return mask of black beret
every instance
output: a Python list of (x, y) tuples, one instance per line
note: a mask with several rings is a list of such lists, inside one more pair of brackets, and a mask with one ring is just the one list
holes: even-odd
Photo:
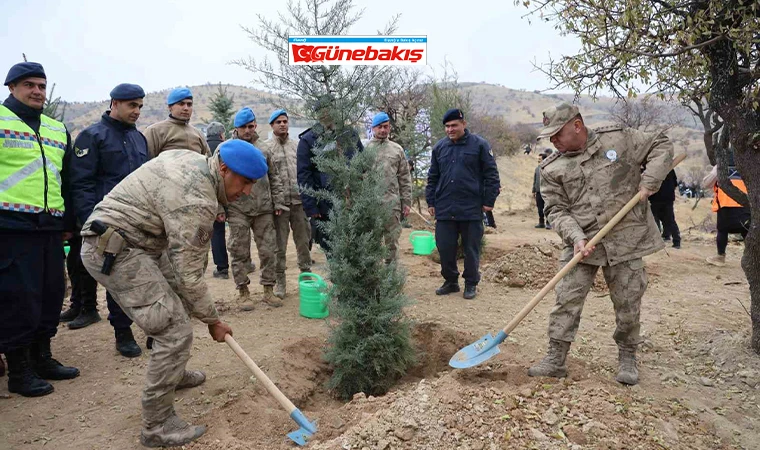
[(46, 76), (43, 68), (41, 64), (33, 62), (21, 62), (23, 63), (18, 63), (11, 67), (7, 75), (4, 85), (6, 86), (19, 80), (24, 78), (35, 77), (46, 79)]
[(145, 92), (139, 85), (126, 83), (123, 83), (116, 86), (110, 93), (110, 98), (114, 100), (128, 100), (140, 98), (145, 98)]
[(443, 124), (445, 124), (450, 121), (455, 120), (464, 120), (464, 116), (460, 109), (452, 108), (454, 109), (450, 109), (444, 114), (443, 119)]

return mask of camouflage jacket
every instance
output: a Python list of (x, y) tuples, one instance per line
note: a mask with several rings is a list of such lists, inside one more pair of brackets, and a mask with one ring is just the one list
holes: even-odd
[[(671, 169), (673, 154), (673, 145), (663, 133), (647, 133), (633, 129), (611, 126), (589, 131), (586, 148), (572, 156), (556, 152), (541, 163), (540, 191), (545, 202), (545, 214), (566, 245), (561, 259), (565, 261), (572, 258), (574, 244), (584, 239), (590, 239), (643, 187), (656, 191)], [(585, 263), (597, 265), (611, 265), (645, 256), (663, 248), (664, 244), (649, 208), (648, 201), (638, 204), (615, 226), (591, 255), (584, 259)], [(646, 165), (646, 170), (641, 172), (642, 165)]]
[(297, 175), (297, 141), (292, 140), (287, 137), (281, 139), (273, 135), (271, 139), (264, 141), (261, 146), (261, 149), (271, 154), (272, 164), (269, 169), (275, 172), (282, 186), (283, 196), (282, 203), (284, 206), (297, 205), (302, 203), (298, 188)]
[(208, 324), (218, 322), (218, 314), (203, 277), (204, 266), (206, 261), (218, 205), (228, 204), (219, 169), (218, 157), (208, 158), (190, 150), (178, 150), (169, 154), (162, 154), (138, 168), (112, 189), (95, 208), (82, 230), (82, 236), (96, 235), (90, 228), (92, 221), (97, 220), (120, 231), (130, 247), (138, 248), (154, 255), (166, 253), (174, 270), (179, 294), (185, 304), (192, 308), (191, 314)]
[(234, 202), (229, 204), (228, 208), (228, 212), (233, 215), (244, 215), (249, 217), (253, 217), (265, 214), (272, 214), (275, 209), (288, 210), (287, 206), (284, 205), (282, 184), (278, 175), (277, 170), (271, 170), (275, 166), (272, 159), (272, 153), (264, 146), (258, 147), (264, 155), (269, 169), (266, 176), (260, 179), (254, 184), (250, 195), (243, 194)]
[(377, 153), (375, 165), (375, 169), (379, 171), (383, 174), (383, 179), (387, 180), (388, 185), (384, 198), (384, 202), (392, 205), (394, 211), (400, 211), (407, 206), (411, 207), (412, 185), (411, 177), (407, 160), (404, 152), (401, 146), (387, 139), (382, 139), (373, 138), (366, 146), (366, 150), (375, 149)]
[(164, 151), (169, 150), (182, 149), (194, 151), (203, 155), (210, 156), (211, 152), (205, 137), (200, 130), (186, 122), (169, 116), (168, 119), (154, 124), (148, 127), (144, 133), (148, 145), (149, 157), (154, 158)]

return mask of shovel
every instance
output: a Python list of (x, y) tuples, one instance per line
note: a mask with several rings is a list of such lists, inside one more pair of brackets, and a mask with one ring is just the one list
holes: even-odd
[[(583, 252), (578, 252), (507, 325), (506, 327), (494, 336), (490, 333), (473, 343), (459, 350), (449, 361), (449, 365), (454, 368), (470, 368), (482, 363), (500, 353), (499, 346), (517, 326), (534, 308), (557, 283), (573, 268), (583, 259)], [(609, 232), (640, 201), (640, 195), (637, 193), (591, 240), (587, 243), (586, 248), (593, 247), (601, 241)], [(672, 169), (687, 157), (684, 153), (674, 158)]]
[(287, 398), (255, 363), (231, 336), (228, 333), (225, 337), (226, 342), (235, 353), (246, 365), (253, 373), (256, 378), (261, 381), (266, 389), (280, 404), (290, 415), (290, 417), (301, 427), (297, 430), (289, 433), (286, 435), (293, 441), (301, 446), (306, 445), (307, 441), (317, 430), (316, 423), (309, 421), (301, 411)]

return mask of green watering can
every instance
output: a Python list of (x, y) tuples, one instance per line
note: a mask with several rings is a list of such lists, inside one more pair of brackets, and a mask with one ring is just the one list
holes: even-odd
[(300, 303), (299, 311), (300, 315), (309, 318), (324, 318), (329, 315), (328, 304), (327, 285), (321, 276), (309, 272), (305, 272), (300, 274), (298, 279)]
[(418, 255), (429, 255), (432, 253), (436, 246), (435, 240), (433, 234), (429, 231), (412, 231), (410, 235), (409, 239), (413, 247), (413, 254)]

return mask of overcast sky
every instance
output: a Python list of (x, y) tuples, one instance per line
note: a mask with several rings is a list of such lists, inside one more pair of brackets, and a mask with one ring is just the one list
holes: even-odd
[[(1, 31), (6, 50), (0, 54), (0, 70), (4, 75), (12, 64), (22, 61), (21, 53), (25, 52), (29, 61), (40, 62), (45, 67), (49, 84), (57, 83), (55, 94), (68, 101), (104, 100), (115, 85), (124, 82), (137, 83), (149, 92), (177, 86), (221, 82), (254, 87), (252, 73), (228, 62), (249, 56), (262, 57), (267, 54), (247, 38), (241, 26), (254, 27), (258, 26), (257, 13), (274, 18), (278, 12), (286, 12), (286, 1), (218, 0), (195, 1), (160, 0), (146, 1), (59, 0), (14, 2), (0, 0), (6, 24)], [(486, 82), (517, 89), (535, 90), (549, 88), (548, 80), (533, 69), (532, 62), (576, 52), (580, 45), (575, 38), (559, 36), (552, 25), (522, 18), (527, 9), (513, 6), (511, 0), (470, 2), (461, 0), (413, 1), (407, 0), (355, 1), (356, 6), (365, 8), (363, 19), (351, 30), (351, 34), (375, 34), (393, 14), (401, 13), (398, 34), (428, 35), (428, 66), (439, 71), (445, 57), (453, 64), (461, 81)]]

